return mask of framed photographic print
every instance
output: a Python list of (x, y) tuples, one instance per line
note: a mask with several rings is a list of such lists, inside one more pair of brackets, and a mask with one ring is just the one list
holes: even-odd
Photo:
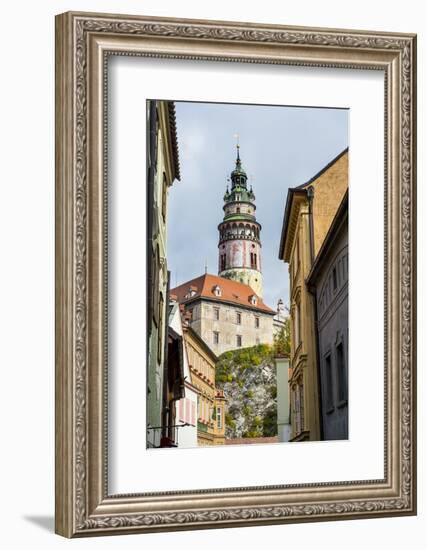
[(56, 532), (68, 537), (416, 514), (415, 333), (415, 295), (416, 287), (415, 182), (416, 36), (409, 34), (306, 28), (69, 12), (56, 17)]

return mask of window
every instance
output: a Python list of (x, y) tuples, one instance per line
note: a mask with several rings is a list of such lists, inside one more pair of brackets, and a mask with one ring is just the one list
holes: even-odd
[(332, 273), (333, 286), (334, 292), (337, 288), (337, 272), (336, 267), (334, 267)]
[(226, 256), (225, 254), (221, 254), (220, 257), (220, 270), (222, 271), (226, 269)]
[(300, 387), (296, 386), (293, 393), (294, 399), (294, 403), (295, 425), (295, 431), (298, 435), (301, 431), (301, 427), (300, 406), (300, 395), (299, 388)]
[(240, 213), (240, 207), (237, 207), (236, 209), (236, 213)]
[(293, 261), (293, 274), (294, 278), (296, 274), (297, 273), (300, 261), (299, 254), (299, 242), (297, 238), (295, 245)]
[(333, 401), (333, 392), (332, 383), (333, 385), (332, 376), (332, 367), (331, 354), (328, 354), (325, 358), (324, 386), (325, 399), (325, 403), (326, 413), (331, 412), (334, 406)]
[(167, 193), (167, 186), (166, 177), (165, 173), (163, 173), (162, 194), (162, 203), (161, 208), (162, 216), (164, 223), (166, 220), (166, 213)]
[(213, 308), (214, 312), (214, 318), (215, 320), (219, 320), (219, 315), (220, 311), (218, 307), (215, 307)]
[(257, 254), (255, 253), (250, 253), (250, 264), (252, 269), (257, 269)]
[(336, 358), (337, 380), (338, 402), (341, 403), (347, 399), (347, 388), (345, 367), (345, 363), (343, 343), (341, 341), (336, 347)]
[[(162, 349), (163, 345), (162, 332), (163, 318), (164, 302), (163, 293), (160, 293), (158, 307), (158, 317), (159, 321), (158, 332), (158, 348), (157, 357), (159, 365), (161, 363), (162, 355)], [(165, 337), (166, 339), (166, 334)]]
[(196, 295), (197, 293), (197, 287), (191, 286), (190, 286), (186, 297), (192, 297)]
[(214, 344), (219, 344), (219, 332), (215, 331), (213, 333), (214, 340)]
[(155, 255), (153, 255), (153, 262), (152, 297), (153, 319), (156, 326), (158, 327), (159, 325), (158, 313), (159, 309), (158, 305), (159, 295), (159, 282), (160, 260), (160, 256), (159, 245), (157, 245)]
[(217, 429), (222, 429), (222, 424), (221, 407), (217, 407), (216, 412)]
[(304, 429), (304, 421), (305, 423), (304, 414), (304, 388), (303, 384), (299, 384), (299, 392), (300, 396), (299, 400), (300, 404), (300, 428), (302, 432)]
[(300, 322), (300, 304), (301, 303), (297, 302), (294, 307), (293, 312), (293, 318), (294, 340), (294, 352), (298, 347), (301, 341), (301, 337), (300, 330), (301, 329)]
[(236, 322), (237, 324), (241, 324), (241, 313), (237, 312), (236, 315)]
[(292, 389), (292, 397), (294, 420), (294, 429), (296, 435), (300, 434), (304, 429), (304, 386), (300, 380)]
[(260, 326), (260, 319), (259, 317), (255, 317), (255, 328), (257, 328), (257, 330)]
[(236, 339), (237, 347), (242, 347), (242, 337), (241, 335), (237, 335)]

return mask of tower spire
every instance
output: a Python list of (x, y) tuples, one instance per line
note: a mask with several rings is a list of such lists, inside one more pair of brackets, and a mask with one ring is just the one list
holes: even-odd
[(236, 139), (236, 150), (237, 154), (236, 161), (236, 167), (241, 164), (240, 155), (240, 150), (239, 135), (237, 132), (234, 136)]
[(219, 234), (219, 255), (218, 274), (222, 277), (228, 278), (250, 286), (260, 298), (263, 292), (261, 262), (261, 242), (260, 238), (261, 226), (256, 219), (255, 212), (256, 208), (255, 201), (255, 196), (252, 190), (247, 187), (247, 175), (241, 164), (239, 137), (236, 133), (236, 162), (235, 169), (230, 173), (231, 189), (227, 188), (224, 197), (224, 219), (218, 226)]

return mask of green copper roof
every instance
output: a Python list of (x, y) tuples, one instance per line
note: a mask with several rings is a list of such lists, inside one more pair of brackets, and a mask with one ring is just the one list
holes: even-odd
[(226, 203), (235, 202), (251, 202), (255, 200), (255, 196), (252, 191), (240, 186), (232, 188), (231, 192), (227, 191), (224, 196), (224, 200)]
[(248, 191), (247, 184), (247, 175), (244, 169), (243, 169), (240, 157), (240, 146), (237, 144), (237, 155), (235, 169), (231, 173), (231, 190), (227, 188), (224, 197), (225, 203), (238, 202), (251, 202), (256, 199), (251, 187)]

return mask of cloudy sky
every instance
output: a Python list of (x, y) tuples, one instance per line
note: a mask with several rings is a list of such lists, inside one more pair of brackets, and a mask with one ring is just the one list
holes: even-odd
[(275, 309), (279, 297), (289, 304), (288, 266), (278, 259), (278, 253), (287, 189), (302, 184), (313, 176), (348, 145), (348, 110), (311, 108), (176, 102), (176, 111), (181, 181), (174, 183), (169, 193), (168, 240), (168, 266), (171, 271), (171, 287), (203, 274), (207, 263), (208, 273), (217, 274), (218, 242), (218, 224), (223, 218), (223, 198), (228, 178), (235, 165), (236, 151), (235, 135), (239, 134), (241, 159), (256, 197), (257, 220), (262, 226), (261, 234), (264, 287), (264, 301)]

